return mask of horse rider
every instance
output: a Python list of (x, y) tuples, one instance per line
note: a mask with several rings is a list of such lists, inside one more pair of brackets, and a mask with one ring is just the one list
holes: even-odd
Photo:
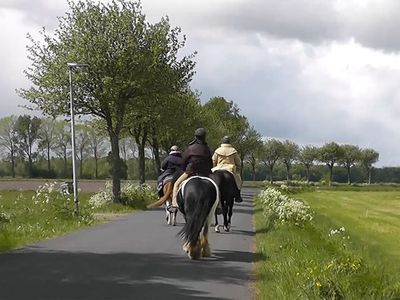
[(212, 163), (212, 156), (211, 151), (206, 142), (206, 132), (204, 128), (199, 128), (195, 130), (194, 136), (194, 140), (190, 142), (188, 147), (183, 154), (182, 159), (182, 167), (184, 172), (177, 180), (174, 185), (173, 192), (172, 204), (169, 210), (175, 212), (178, 206), (177, 201), (177, 196), (181, 183), (192, 175), (196, 175), (208, 177), (211, 173)]
[(163, 181), (169, 177), (172, 182), (173, 182), (181, 175), (182, 171), (182, 155), (180, 150), (178, 146), (173, 145), (170, 149), (169, 155), (165, 158), (161, 164), (161, 170), (162, 172), (158, 178), (157, 183), (157, 188), (159, 192), (159, 196), (162, 197), (163, 186), (165, 182)]
[(216, 149), (212, 157), (213, 167), (212, 171), (223, 169), (228, 171), (234, 175), (235, 180), (239, 193), (235, 198), (235, 202), (241, 202), (243, 201), (240, 194), (240, 191), (242, 187), (242, 182), (240, 174), (241, 166), (241, 160), (237, 151), (230, 143), (230, 136), (223, 136), (222, 143), (219, 148)]

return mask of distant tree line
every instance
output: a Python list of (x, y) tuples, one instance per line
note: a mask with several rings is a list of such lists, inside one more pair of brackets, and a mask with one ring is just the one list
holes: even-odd
[[(346, 182), (350, 185), (353, 181), (371, 183), (371, 177), (373, 168), (373, 164), (377, 162), (379, 158), (379, 153), (372, 149), (363, 149), (355, 145), (340, 145), (334, 142), (327, 143), (320, 147), (309, 145), (301, 147), (295, 143), (288, 140), (282, 141), (275, 139), (268, 139), (264, 141), (260, 141), (258, 145), (247, 158), (250, 168), (245, 174), (245, 178), (249, 178), (249, 172), (253, 180), (261, 179), (256, 172), (264, 174), (263, 168), (266, 170), (264, 179), (268, 180), (273, 183), (275, 174), (279, 180), (284, 179), (289, 182), (294, 174), (297, 179), (301, 179), (309, 182), (310, 180), (315, 181), (325, 180), (330, 186), (334, 180), (340, 182)], [(345, 173), (345, 179), (343, 175), (334, 177), (335, 169), (340, 169), (341, 174)], [(396, 182), (400, 180), (392, 177), (392, 182)], [(357, 176), (352, 176), (352, 172), (356, 172)], [(383, 176), (375, 179), (375, 181), (379, 181)], [(279, 166), (279, 172), (275, 169)], [(284, 178), (281, 176), (284, 172)]]
[[(185, 120), (187, 128), (181, 128), (177, 121), (176, 127), (168, 126), (168, 120), (157, 128), (153, 125), (158, 134), (148, 134), (144, 140), (140, 134), (136, 136), (127, 130), (119, 140), (119, 150), (121, 154), (119, 175), (121, 179), (136, 179), (143, 183), (147, 179), (155, 179), (158, 174), (161, 160), (166, 156), (171, 145), (178, 144), (183, 150), (192, 137), (193, 131), (199, 123), (207, 129), (210, 148), (216, 149), (224, 135), (231, 136), (233, 145), (238, 149), (242, 160), (242, 174), (245, 180), (287, 180), (324, 181), (329, 184), (333, 182), (371, 182), (374, 174), (373, 182), (400, 182), (400, 168), (373, 168), (373, 164), (379, 160), (379, 153), (372, 149), (363, 149), (354, 145), (340, 145), (334, 142), (328, 143), (320, 147), (309, 145), (301, 147), (292, 141), (272, 139), (263, 140), (259, 132), (252, 127), (233, 102), (220, 97), (212, 98), (202, 106), (196, 97), (192, 95), (192, 113), (199, 117), (194, 121)], [(47, 117), (40, 118), (27, 115), (10, 116), (0, 119), (0, 176), (40, 178), (67, 178), (71, 176), (71, 130), (69, 120), (59, 120)], [(80, 178), (103, 179), (112, 177), (111, 148), (104, 122), (98, 118), (79, 122), (76, 126), (76, 152), (78, 164), (78, 173)]]

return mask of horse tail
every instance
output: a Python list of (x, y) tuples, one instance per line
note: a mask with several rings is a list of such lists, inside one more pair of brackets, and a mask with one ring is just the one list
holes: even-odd
[(166, 183), (163, 189), (164, 189), (164, 195), (158, 200), (148, 205), (147, 206), (148, 209), (155, 208), (160, 206), (164, 204), (170, 197), (172, 193), (173, 189), (173, 184), (171, 181)]
[(190, 243), (193, 247), (197, 242), (203, 226), (208, 226), (209, 220), (213, 215), (218, 203), (219, 193), (218, 187), (211, 180), (202, 178), (195, 178), (197, 177), (191, 179), (185, 184), (183, 193), (185, 218), (186, 222), (185, 224), (178, 234), (183, 237), (184, 241)]

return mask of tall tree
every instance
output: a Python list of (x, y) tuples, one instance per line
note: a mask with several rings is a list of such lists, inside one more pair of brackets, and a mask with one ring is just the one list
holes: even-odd
[(11, 167), (11, 174), (14, 179), (15, 175), (15, 163), (18, 139), (16, 130), (15, 126), (17, 121), (17, 116), (11, 116), (5, 117), (0, 119), (0, 147), (4, 148), (8, 153), (10, 159)]
[(359, 147), (353, 145), (349, 145), (345, 144), (347, 145), (341, 145), (342, 150), (343, 154), (342, 158), (339, 162), (346, 168), (347, 174), (347, 182), (349, 186), (351, 183), (351, 167), (353, 167), (358, 160), (359, 162), (361, 155), (361, 151)]
[(304, 165), (306, 169), (306, 173), (307, 183), (309, 183), (310, 177), (310, 169), (318, 158), (318, 149), (314, 146), (303, 146), (301, 150), (298, 157), (299, 161)]
[(56, 122), (54, 118), (43, 118), (41, 124), (39, 132), (39, 149), (41, 149), (45, 151), (47, 159), (47, 168), (50, 173), (51, 169), (51, 151), (54, 146), (55, 146), (56, 142), (55, 137), (54, 139), (55, 127)]
[(246, 129), (249, 125), (247, 119), (239, 113), (239, 109), (233, 101), (229, 101), (222, 97), (212, 97), (203, 107), (205, 114), (204, 116), (206, 120), (208, 131), (207, 140), (211, 147), (212, 148), (216, 148), (221, 142), (222, 136), (230, 136), (232, 144), (236, 147)]
[(76, 143), (78, 151), (76, 154), (77, 154), (79, 161), (79, 170), (80, 178), (84, 177), (83, 176), (83, 162), (85, 158), (85, 155), (87, 152), (89, 144), (89, 135), (88, 128), (86, 124), (79, 124), (77, 125), (76, 126)]
[(319, 156), (318, 160), (319, 160), (327, 165), (329, 169), (329, 186), (331, 186), (333, 179), (333, 168), (336, 163), (343, 157), (343, 151), (341, 147), (336, 143), (334, 142), (330, 142), (332, 143), (327, 143), (319, 149)]
[(39, 132), (41, 124), (41, 119), (37, 117), (32, 117), (28, 115), (22, 115), (24, 116), (19, 116), (16, 122), (15, 127), (18, 138), (17, 145), (18, 145), (18, 149), (23, 157), (26, 157), (28, 160), (28, 176), (32, 178), (33, 172), (33, 160), (37, 154), (34, 150), (35, 144), (39, 137)]
[(67, 163), (68, 159), (69, 151), (71, 147), (71, 141), (70, 126), (68, 122), (64, 120), (59, 120), (61, 121), (56, 122), (54, 135), (55, 141), (54, 150), (57, 155), (58, 156), (63, 159), (64, 165), (63, 175), (64, 177), (68, 177), (69, 176)]
[(70, 12), (60, 19), (59, 25), (53, 36), (42, 30), (43, 44), (30, 37), (31, 44), (28, 48), (31, 67), (26, 71), (26, 75), (33, 85), (29, 90), (21, 89), (20, 94), (45, 114), (54, 115), (68, 115), (68, 90), (69, 86), (66, 66), (69, 61), (89, 64), (87, 71), (74, 73), (75, 107), (76, 114), (85, 114), (99, 117), (105, 121), (111, 145), (111, 155), (113, 191), (114, 202), (120, 202), (120, 164), (119, 139), (124, 126), (127, 113), (135, 110), (139, 98), (158, 94), (171, 93), (188, 86), (193, 74), (194, 64), (192, 55), (178, 57), (178, 52), (185, 44), (185, 39), (180, 39), (180, 28), (170, 28), (168, 19), (164, 19), (153, 25), (146, 22), (139, 3), (132, 2), (125, 0), (115, 1), (105, 4), (89, 1), (69, 2)]
[(378, 161), (379, 159), (379, 153), (372, 149), (366, 148), (368, 149), (362, 149), (361, 152), (360, 159), (362, 166), (366, 169), (368, 178), (368, 184), (371, 184), (371, 175), (372, 165)]
[(287, 140), (286, 140), (282, 143), (281, 154), (281, 159), (284, 164), (286, 168), (287, 183), (291, 182), (290, 181), (290, 170), (293, 163), (297, 158), (300, 150), (299, 151), (299, 146), (295, 143), (291, 141)]
[(274, 167), (279, 158), (280, 158), (282, 150), (282, 144), (283, 143), (278, 140), (274, 139), (270, 139), (264, 142), (261, 157), (261, 159), (265, 165), (269, 168), (270, 176), (270, 182), (272, 185), (273, 181), (273, 173)]
[(255, 181), (255, 166), (256, 160), (260, 155), (261, 150), (263, 145), (261, 138), (261, 134), (252, 126), (247, 125), (238, 137), (235, 143), (236, 150), (237, 150), (241, 159), (241, 176), (243, 176), (243, 167), (246, 156), (252, 167), (253, 179)]
[(106, 131), (105, 131), (103, 122), (102, 122), (98, 120), (92, 120), (92, 121), (86, 123), (88, 130), (88, 146), (93, 155), (93, 156), (95, 163), (95, 178), (98, 179), (98, 163), (99, 157), (103, 154), (105, 154), (105, 143)]

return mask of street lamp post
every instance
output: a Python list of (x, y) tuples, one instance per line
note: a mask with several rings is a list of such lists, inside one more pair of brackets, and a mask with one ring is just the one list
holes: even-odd
[(85, 67), (89, 66), (87, 64), (69, 63), (67, 63), (69, 73), (70, 95), (70, 103), (71, 125), (71, 135), (72, 157), (73, 180), (74, 207), (75, 205), (75, 214), (79, 215), (79, 206), (78, 191), (78, 187), (76, 167), (76, 158), (75, 135), (75, 130), (74, 107), (73, 87), (72, 80), (72, 72), (74, 67), (78, 68)]

